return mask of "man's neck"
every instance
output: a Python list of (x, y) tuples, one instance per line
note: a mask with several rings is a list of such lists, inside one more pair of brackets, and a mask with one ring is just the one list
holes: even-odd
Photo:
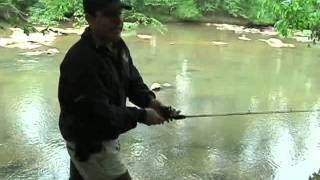
[(112, 43), (113, 45), (112, 41), (106, 41), (102, 40), (92, 33), (92, 36), (96, 47), (105, 47), (109, 48), (112, 47)]

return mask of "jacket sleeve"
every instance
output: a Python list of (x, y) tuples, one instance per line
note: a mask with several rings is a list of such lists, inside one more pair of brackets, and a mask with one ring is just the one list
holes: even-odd
[(130, 67), (130, 72), (128, 96), (130, 101), (136, 105), (143, 108), (149, 106), (151, 100), (156, 98), (155, 94), (150, 90), (144, 82), (139, 72), (135, 66), (133, 64), (131, 60)]
[[(145, 111), (137, 108), (131, 107), (121, 107), (110, 104), (110, 98), (108, 95), (108, 90), (104, 87), (103, 83), (99, 77), (97, 71), (89, 67), (85, 67), (80, 64), (80, 68), (70, 67), (65, 70), (63, 68), (61, 71), (61, 76), (67, 76), (66, 78), (70, 89), (72, 101), (72, 105), (73, 111), (79, 119), (81, 119), (83, 125), (81, 126), (86, 126), (86, 128), (100, 131), (102, 133), (120, 134), (125, 132), (137, 126), (137, 122), (143, 122), (145, 118)], [(113, 132), (106, 132), (106, 129), (111, 131)]]

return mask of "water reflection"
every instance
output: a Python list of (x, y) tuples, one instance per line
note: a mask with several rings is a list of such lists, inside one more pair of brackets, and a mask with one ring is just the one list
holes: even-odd
[(25, 138), (20, 140), (32, 144), (36, 144), (41, 143), (41, 142), (40, 138), (44, 135), (48, 133), (46, 132), (41, 132), (41, 131), (46, 129), (46, 128), (42, 126), (47, 122), (42, 118), (43, 114), (46, 110), (44, 106), (42, 105), (44, 104), (43, 99), (40, 94), (38, 89), (33, 89), (32, 92), (24, 92), (26, 93), (18, 103), (17, 101), (17, 113), (18, 115), (16, 123), (17, 123), (15, 128), (20, 129), (20, 133), (22, 133), (21, 137)]
[[(64, 179), (68, 172), (67, 163), (68, 159), (63, 142), (60, 136), (57, 126), (57, 122), (58, 110), (56, 98), (56, 89), (57, 77), (56, 70), (52, 67), (56, 67), (56, 63), (49, 58), (39, 61), (34, 67), (32, 63), (26, 62), (20, 62), (16, 51), (13, 49), (9, 55), (0, 60), (6, 62), (0, 65), (0, 84), (1, 82), (0, 95), (0, 112), (1, 116), (0, 120), (2, 127), (0, 134), (0, 179)], [(45, 72), (43, 68), (46, 68)]]

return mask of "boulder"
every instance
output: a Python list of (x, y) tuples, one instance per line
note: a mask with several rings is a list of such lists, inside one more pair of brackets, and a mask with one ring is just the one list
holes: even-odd
[(12, 48), (29, 49), (33, 49), (38, 48), (44, 45), (46, 46), (50, 46), (52, 42), (56, 39), (56, 35), (53, 33), (44, 34), (40, 33), (31, 33), (28, 35), (24, 33), (22, 29), (16, 28), (10, 28), (11, 31), (13, 31), (12, 35), (8, 38), (0, 38), (0, 45), (1, 47)]
[(153, 36), (149, 35), (138, 34), (137, 36), (139, 39), (148, 40), (152, 39), (152, 37)]
[(245, 35), (241, 35), (243, 36), (239, 36), (238, 39), (246, 41), (250, 41), (251, 39), (246, 37)]
[(279, 48), (288, 47), (292, 48), (296, 46), (294, 44), (290, 44), (284, 43), (279, 39), (273, 38), (269, 38), (271, 39), (258, 39), (261, 41), (265, 42), (272, 47)]
[(166, 83), (162, 84), (163, 87), (167, 87), (167, 88), (172, 86), (172, 85), (168, 83)]
[(150, 88), (152, 91), (159, 91), (161, 88), (161, 84), (157, 83), (153, 83)]
[(54, 48), (52, 48), (47, 50), (41, 51), (33, 51), (29, 52), (21, 53), (21, 55), (32, 56), (36, 56), (44, 54), (50, 55), (54, 55), (60, 52), (56, 49)]
[(229, 43), (218, 41), (212, 41), (210, 42), (214, 45), (219, 45), (217, 46), (223, 45), (227, 45)]

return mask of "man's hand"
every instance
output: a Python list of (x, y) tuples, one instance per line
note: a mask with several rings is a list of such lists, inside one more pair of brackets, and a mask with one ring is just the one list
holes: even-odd
[(165, 119), (165, 121), (168, 121), (168, 117), (167, 114), (164, 114), (163, 107), (167, 107), (165, 106), (161, 103), (161, 102), (156, 99), (153, 99), (150, 103), (149, 107), (155, 110), (161, 117)]
[(151, 125), (163, 124), (166, 120), (155, 111), (154, 109), (150, 108), (145, 108), (146, 112), (146, 117), (145, 124), (150, 126)]
[(164, 105), (159, 101), (157, 99), (153, 99), (153, 101), (152, 99), (149, 105), (149, 107), (155, 110), (160, 114), (161, 113), (161, 109)]
[(153, 99), (150, 103), (149, 107), (153, 109), (163, 118), (168, 122), (176, 117), (180, 116), (180, 111), (175, 109), (170, 106), (166, 106), (164, 105), (159, 101), (155, 99)]

